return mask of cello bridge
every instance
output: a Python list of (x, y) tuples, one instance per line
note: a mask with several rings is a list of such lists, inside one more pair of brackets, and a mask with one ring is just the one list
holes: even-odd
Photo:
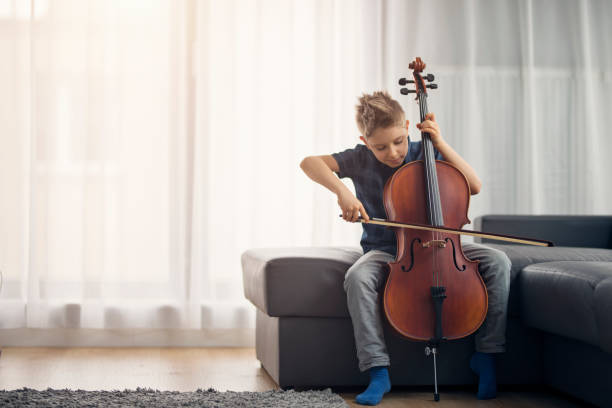
[(433, 240), (425, 242), (421, 245), (425, 248), (428, 248), (432, 246), (435, 246), (441, 248), (445, 248), (446, 246), (446, 242), (443, 240)]

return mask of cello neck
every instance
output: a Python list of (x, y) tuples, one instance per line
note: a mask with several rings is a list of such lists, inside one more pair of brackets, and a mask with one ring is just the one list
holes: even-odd
[[(430, 137), (428, 133), (422, 133), (422, 141), (423, 157), (425, 173), (425, 181), (426, 191), (425, 191), (427, 206), (427, 212), (430, 224), (434, 226), (443, 226), (444, 222), (440, 198), (437, 174), (436, 169), (434, 147)], [(421, 123), (425, 120), (428, 112), (427, 107), (427, 94), (423, 92), (418, 95)]]

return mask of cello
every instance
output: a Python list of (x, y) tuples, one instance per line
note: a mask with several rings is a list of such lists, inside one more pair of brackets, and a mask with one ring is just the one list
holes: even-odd
[[(485, 320), (488, 300), (486, 287), (478, 271), (478, 261), (467, 260), (462, 251), (459, 236), (436, 231), (427, 231), (403, 228), (396, 230), (397, 252), (395, 262), (388, 263), (389, 273), (384, 292), (384, 308), (387, 319), (395, 330), (408, 339), (427, 342), (426, 353), (434, 356), (435, 385), (434, 398), (438, 402), (436, 356), (440, 342), (465, 337), (476, 331)], [(451, 163), (435, 160), (434, 147), (428, 134), (422, 133), (423, 160), (410, 162), (403, 166), (391, 176), (384, 187), (383, 200), (388, 218), (404, 223), (428, 224), (437, 227), (449, 227), (458, 229), (469, 222), (467, 214), (469, 204), (470, 190), (466, 177)], [(424, 80), (433, 81), (433, 75), (429, 74), (423, 78), (421, 74), (426, 65), (418, 57), (409, 66), (413, 71), (414, 80), (402, 82), (415, 84), (416, 99), (419, 103), (421, 123), (427, 119), (427, 88), (436, 89), (435, 84), (426, 85)]]
[[(435, 160), (434, 147), (428, 133), (422, 133), (423, 159), (405, 164), (389, 178), (384, 188), (383, 201), (388, 218), (393, 220), (397, 241), (397, 253), (395, 261), (388, 264), (389, 272), (384, 291), (383, 300), (385, 314), (392, 327), (406, 339), (426, 342), (425, 353), (434, 357), (434, 400), (439, 401), (436, 360), (439, 345), (443, 341), (463, 338), (473, 333), (481, 326), (487, 314), (488, 298), (486, 286), (478, 271), (478, 262), (466, 258), (462, 250), (459, 234), (462, 226), (469, 223), (468, 213), (470, 189), (466, 176), (451, 163)], [(421, 122), (425, 120), (427, 113), (427, 89), (437, 89), (433, 75), (422, 76), (422, 72), (426, 66), (418, 56), (409, 66), (413, 71), (413, 80), (400, 79), (400, 85), (414, 83), (415, 90), (401, 89), (402, 94), (416, 93), (416, 99), (419, 105)], [(553, 245), (540, 240), (537, 245)], [(412, 227), (399, 228), (405, 223)]]

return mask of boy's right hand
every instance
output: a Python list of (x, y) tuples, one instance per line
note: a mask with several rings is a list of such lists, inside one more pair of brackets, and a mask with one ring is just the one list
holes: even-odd
[(346, 191), (338, 194), (338, 203), (342, 211), (342, 218), (350, 222), (355, 222), (359, 219), (359, 213), (365, 221), (369, 221), (369, 217), (366, 212), (361, 202), (349, 191)]

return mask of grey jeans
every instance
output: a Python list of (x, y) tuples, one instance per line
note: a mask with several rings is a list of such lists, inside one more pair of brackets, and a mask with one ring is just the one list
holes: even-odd
[[(348, 307), (353, 325), (360, 371), (365, 371), (372, 367), (391, 365), (383, 334), (383, 315), (381, 299), (383, 288), (387, 278), (386, 263), (395, 261), (394, 256), (380, 250), (372, 250), (358, 259), (347, 271), (344, 282), (344, 289), (347, 294)], [(478, 269), (487, 288), (488, 296), (488, 311), (484, 322), (477, 332), (475, 339), (475, 350), (485, 353), (499, 353), (505, 351), (505, 337), (511, 263), (504, 252), (479, 244), (462, 242), (463, 252), (467, 258), (480, 261)]]

